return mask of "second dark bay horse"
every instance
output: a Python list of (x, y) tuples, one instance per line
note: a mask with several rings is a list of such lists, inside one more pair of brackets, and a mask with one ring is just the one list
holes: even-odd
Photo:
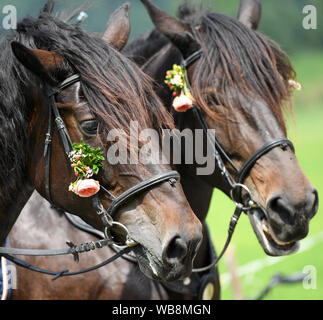
[[(256, 30), (261, 17), (261, 0), (241, 0), (237, 19), (205, 9), (196, 8), (193, 4), (187, 3), (178, 8), (178, 19), (165, 12), (148, 0), (142, 0), (156, 28), (132, 41), (124, 48), (123, 53), (130, 57), (150, 76), (155, 80), (155, 89), (170, 112), (174, 115), (176, 126), (181, 130), (188, 129), (193, 130), (212, 129), (214, 133), (211, 142), (222, 159), (225, 168), (216, 167), (211, 173), (197, 174), (198, 163), (189, 164), (181, 163), (175, 166), (181, 174), (183, 188), (187, 198), (199, 217), (206, 216), (214, 188), (220, 189), (236, 202), (241, 202), (245, 207), (252, 226), (261, 246), (268, 255), (277, 256), (286, 255), (297, 251), (301, 239), (305, 238), (309, 230), (309, 223), (318, 210), (318, 193), (299, 166), (292, 143), (286, 138), (287, 132), (283, 111), (291, 104), (293, 88), (289, 84), (294, 81), (296, 76), (290, 61), (287, 56), (276, 43)], [(193, 107), (184, 112), (175, 112), (172, 105), (174, 97), (165, 81), (166, 72), (172, 69), (175, 64), (182, 67), (185, 74), (185, 81), (191, 92), (193, 103)], [(187, 144), (183, 143), (182, 154), (184, 159)], [(228, 171), (231, 179), (227, 179)]]

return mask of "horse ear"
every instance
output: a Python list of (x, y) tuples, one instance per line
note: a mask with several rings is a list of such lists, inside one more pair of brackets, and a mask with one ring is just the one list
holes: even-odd
[(49, 85), (54, 86), (58, 84), (50, 75), (48, 69), (51, 62), (52, 64), (53, 58), (56, 62), (58, 56), (48, 51), (35, 49), (30, 49), (21, 44), (17, 42), (12, 42), (11, 44), (12, 50), (15, 56), (24, 66)]
[(155, 5), (149, 0), (140, 0), (144, 4), (152, 21), (158, 30), (170, 39), (173, 43), (182, 53), (185, 57), (192, 52), (187, 52), (191, 49), (196, 50), (200, 47), (192, 35), (188, 26), (183, 23), (159, 8)]
[(255, 30), (257, 29), (261, 18), (261, 0), (241, 0), (240, 3), (238, 14), (238, 20), (247, 26)]
[(131, 29), (129, 13), (130, 3), (127, 2), (123, 5), (114, 11), (109, 20), (101, 38), (111, 45), (119, 51), (125, 46), (129, 38), (130, 33)]

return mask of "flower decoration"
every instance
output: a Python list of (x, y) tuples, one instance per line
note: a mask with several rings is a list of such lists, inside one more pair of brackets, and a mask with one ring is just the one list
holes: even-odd
[(70, 191), (72, 191), (76, 194), (81, 197), (89, 197), (95, 194), (99, 191), (100, 187), (99, 182), (93, 179), (85, 179), (83, 180), (77, 180), (75, 185), (74, 186), (70, 185)]
[(99, 182), (93, 179), (90, 179), (92, 176), (98, 174), (99, 168), (103, 166), (103, 162), (104, 158), (102, 152), (100, 148), (93, 148), (87, 144), (81, 139), (80, 143), (73, 143), (72, 148), (74, 149), (68, 155), (77, 180), (73, 182), (69, 185), (69, 190), (82, 197), (89, 197), (95, 194), (99, 191), (100, 187)]
[(187, 85), (185, 77), (186, 69), (178, 65), (174, 64), (173, 69), (166, 72), (166, 77), (165, 82), (173, 93), (174, 100), (173, 101), (173, 106), (176, 111), (181, 112), (185, 112), (193, 106), (193, 98), (189, 89)]
[(298, 82), (294, 80), (290, 79), (289, 81), (288, 79), (288, 82), (291, 88), (295, 90), (299, 91), (303, 88), (302, 87), (301, 83)]
[(176, 111), (179, 112), (184, 112), (191, 108), (193, 104), (192, 99), (190, 94), (181, 94), (180, 96), (176, 97), (175, 98), (173, 102), (173, 106)]

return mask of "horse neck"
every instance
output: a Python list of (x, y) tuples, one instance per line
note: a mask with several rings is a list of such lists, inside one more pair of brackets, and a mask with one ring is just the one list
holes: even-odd
[[(193, 164), (189, 166), (185, 165), (177, 165), (176, 168), (181, 175), (181, 183), (186, 197), (189, 202), (192, 209), (201, 222), (205, 225), (205, 220), (209, 209), (214, 187), (219, 187), (223, 185), (223, 181), (221, 175), (217, 170), (209, 177), (198, 177), (196, 174), (196, 166)], [(169, 111), (172, 109), (172, 96), (168, 88), (164, 84), (166, 71), (172, 69), (173, 65), (181, 63), (181, 55), (178, 49), (174, 47), (170, 42), (157, 51), (155, 54), (148, 58), (142, 66), (142, 70), (155, 80), (157, 84), (155, 90)], [(201, 125), (191, 112), (175, 114), (175, 118), (176, 127), (180, 130), (187, 128), (192, 130), (201, 129)], [(194, 261), (194, 267), (202, 267), (210, 263), (209, 258), (209, 241), (205, 227), (203, 227), (203, 240), (197, 255)]]
[[(218, 181), (219, 186), (221, 183), (221, 175), (216, 173), (210, 177), (210, 183), (205, 179), (201, 178), (196, 175), (196, 166), (194, 165), (177, 165), (176, 168), (181, 175), (181, 184), (186, 197), (193, 211), (203, 224), (203, 239), (194, 262), (194, 267), (203, 267), (210, 263), (209, 258), (209, 241), (206, 230), (204, 226), (214, 188), (213, 182)], [(138, 64), (144, 72), (154, 79), (156, 83), (155, 90), (165, 106), (171, 113), (172, 105), (172, 97), (171, 93), (164, 83), (166, 71), (172, 69), (174, 64), (180, 64), (182, 56), (178, 49), (169, 42), (157, 50), (155, 50), (151, 56), (145, 56), (145, 60)], [(185, 113), (175, 114), (175, 119), (176, 127), (180, 130), (187, 128), (192, 130), (201, 128), (197, 120), (190, 111)], [(152, 46), (147, 40), (147, 47)]]
[(34, 189), (31, 185), (27, 179), (23, 179), (16, 184), (17, 186), (16, 190), (13, 190), (14, 197), (10, 197), (6, 200), (0, 203), (0, 245), (3, 245), (7, 236), (19, 215), (25, 205), (30, 197)]

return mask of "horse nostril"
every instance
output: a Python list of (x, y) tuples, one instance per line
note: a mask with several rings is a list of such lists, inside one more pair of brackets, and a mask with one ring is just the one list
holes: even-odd
[[(273, 213), (278, 214), (279, 218), (285, 223), (291, 224), (295, 224), (296, 220), (294, 219), (300, 219), (301, 216), (303, 220), (306, 219), (311, 219), (316, 213), (318, 209), (318, 192), (314, 189), (313, 191), (309, 192), (307, 197), (303, 200), (298, 200), (293, 202), (286, 197), (281, 196), (277, 195), (272, 197), (267, 203), (267, 209)], [(297, 221), (300, 222), (301, 220)]]
[(279, 196), (275, 196), (270, 199), (267, 204), (267, 209), (277, 214), (282, 219), (284, 223), (292, 224), (293, 220), (294, 214), (293, 210), (291, 209), (283, 198)]
[(168, 263), (173, 264), (174, 264), (180, 261), (186, 257), (188, 250), (187, 246), (184, 240), (179, 237), (180, 236), (174, 236), (168, 244), (164, 250), (163, 257)]

